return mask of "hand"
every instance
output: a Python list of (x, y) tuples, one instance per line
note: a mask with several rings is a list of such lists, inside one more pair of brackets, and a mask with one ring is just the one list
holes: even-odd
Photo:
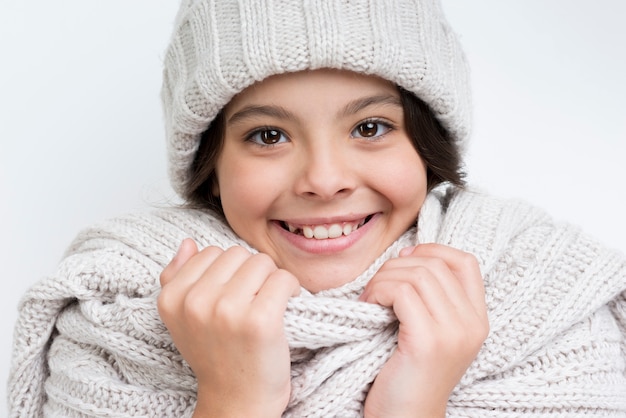
[(297, 279), (285, 270), (278, 269), (272, 259), (264, 254), (253, 254), (241, 247), (233, 247), (225, 251), (215, 247), (208, 247), (199, 252), (194, 242), (189, 239), (183, 241), (177, 254), (160, 276), (162, 290), (158, 300), (159, 314), (169, 331), (177, 348), (195, 373), (198, 383), (198, 402), (194, 416), (216, 416), (223, 417), (246, 416), (280, 416), (286, 407), (290, 394), (290, 360), (288, 344), (284, 332), (283, 318), (288, 299), (298, 294), (300, 289)]
[(398, 346), (373, 383), (365, 404), (365, 416), (374, 417), (443, 417), (450, 394), (476, 356), (488, 334), (489, 330), (483, 281), (477, 261), (472, 255), (447, 246), (436, 244), (424, 244), (403, 249), (399, 257), (387, 261), (369, 282), (360, 298), (363, 301), (393, 308), (399, 322)]

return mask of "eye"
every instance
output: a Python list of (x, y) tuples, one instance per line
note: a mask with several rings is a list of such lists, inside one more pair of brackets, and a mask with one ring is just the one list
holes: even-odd
[(352, 136), (356, 138), (376, 138), (384, 135), (389, 132), (393, 128), (388, 124), (381, 121), (371, 120), (370, 121), (366, 121), (356, 126), (356, 127), (351, 133)]
[(272, 128), (267, 128), (253, 131), (247, 138), (248, 141), (253, 142), (259, 145), (274, 145), (282, 142), (286, 142), (288, 139), (284, 133), (279, 130)]

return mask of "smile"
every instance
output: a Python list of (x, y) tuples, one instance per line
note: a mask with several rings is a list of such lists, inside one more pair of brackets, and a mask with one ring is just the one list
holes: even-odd
[(362, 219), (350, 222), (342, 222), (329, 224), (311, 225), (297, 225), (282, 221), (281, 226), (286, 230), (294, 234), (304, 236), (305, 238), (312, 239), (321, 240), (338, 238), (342, 236), (347, 236), (357, 230), (369, 221), (373, 215), (370, 215)]

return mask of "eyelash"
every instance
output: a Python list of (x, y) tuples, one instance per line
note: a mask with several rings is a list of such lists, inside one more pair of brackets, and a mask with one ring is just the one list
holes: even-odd
[[(380, 140), (390, 132), (396, 129), (393, 124), (386, 120), (378, 118), (371, 118), (359, 122), (350, 132), (350, 136), (356, 139), (365, 140), (369, 142)], [(264, 127), (258, 128), (248, 133), (245, 137), (245, 141), (256, 145), (260, 147), (267, 148), (276, 146), (284, 142), (283, 139), (289, 140), (288, 136), (280, 129), (270, 126), (266, 126)], [(373, 124), (377, 125), (377, 132), (382, 126), (385, 132), (370, 137), (354, 135), (358, 128), (367, 124)], [(280, 135), (280, 137), (275, 143), (265, 143), (260, 138), (255, 139), (258, 135), (270, 133), (271, 132), (276, 135)]]
[[(284, 136), (284, 138), (288, 139), (287, 135), (281, 130), (277, 128), (269, 126), (259, 128), (255, 129), (249, 133), (245, 137), (245, 141), (251, 143), (260, 147), (273, 147), (283, 142), (281, 140)], [(274, 143), (265, 143), (261, 140), (256, 140), (255, 137), (261, 134), (270, 132), (274, 132), (280, 135), (281, 139)]]
[[(370, 141), (375, 141), (380, 140), (384, 137), (390, 132), (397, 128), (390, 122), (384, 119), (378, 118), (371, 118), (362, 121), (357, 124), (351, 131), (351, 137), (358, 139)], [(373, 124), (377, 125), (377, 133), (382, 125), (384, 132), (371, 137), (359, 136), (354, 135), (354, 132), (360, 127), (361, 127), (367, 124)]]

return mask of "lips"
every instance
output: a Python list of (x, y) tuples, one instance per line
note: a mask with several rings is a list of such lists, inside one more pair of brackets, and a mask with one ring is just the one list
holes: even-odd
[(281, 224), (282, 228), (294, 234), (303, 236), (309, 239), (322, 240), (338, 238), (342, 236), (348, 236), (352, 233), (357, 230), (369, 221), (373, 215), (368, 216), (357, 220), (322, 224), (296, 224), (284, 221)]

